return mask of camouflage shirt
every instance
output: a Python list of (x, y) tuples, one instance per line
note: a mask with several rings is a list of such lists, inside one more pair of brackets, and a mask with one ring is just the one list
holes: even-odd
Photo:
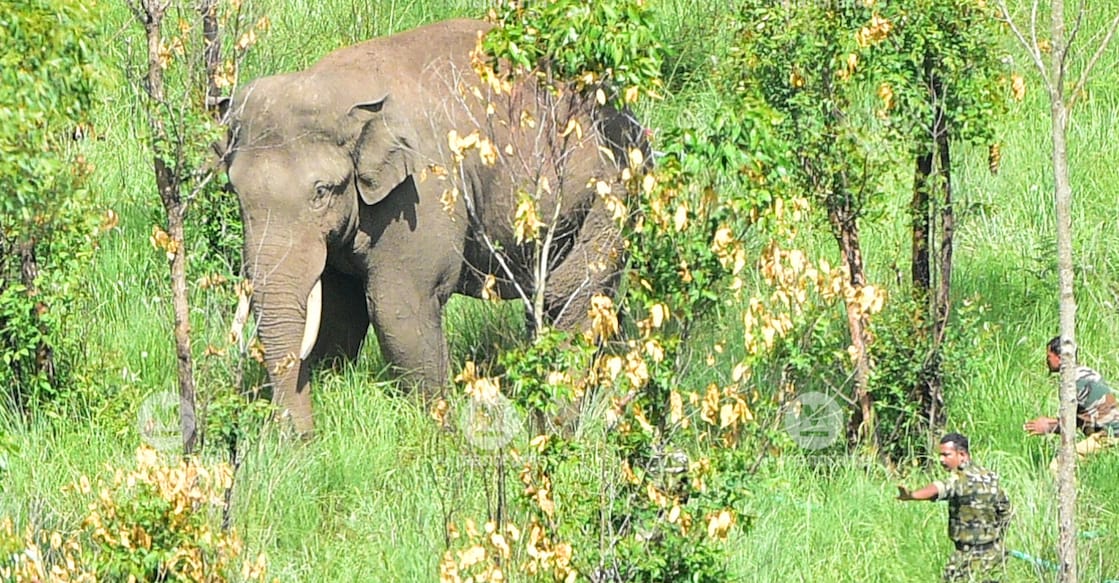
[(968, 463), (951, 472), (947, 480), (934, 482), (938, 494), (936, 500), (945, 500), (949, 502), (948, 537), (957, 545), (982, 545), (1000, 542), (1010, 519), (1010, 501), (1000, 487), (998, 475), (973, 463)]
[(1119, 408), (1115, 394), (1103, 380), (1100, 374), (1090, 368), (1082, 366), (1076, 370), (1077, 414), (1077, 424), (1087, 436), (1104, 430), (1110, 434), (1119, 436)]

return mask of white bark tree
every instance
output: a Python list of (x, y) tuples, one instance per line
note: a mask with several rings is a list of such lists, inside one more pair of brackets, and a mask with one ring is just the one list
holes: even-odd
[[(1059, 280), (1059, 329), (1062, 340), (1059, 421), (1061, 443), (1058, 458), (1058, 504), (1060, 582), (1075, 583), (1077, 579), (1076, 545), (1075, 418), (1077, 404), (1075, 383), (1076, 357), (1075, 331), (1076, 315), (1073, 260), (1071, 207), (1073, 200), (1068, 161), (1067, 129), (1072, 108), (1082, 94), (1092, 71), (1112, 39), (1119, 24), (1119, 13), (1115, 14), (1104, 28), (1089, 38), (1086, 44), (1091, 51), (1077, 75), (1073, 68), (1076, 41), (1085, 35), (1084, 25), (1091, 20), (1086, 0), (1079, 0), (1070, 29), (1063, 0), (1052, 0), (1046, 4), (1050, 14), (1050, 40), (1038, 37), (1040, 0), (1030, 0), (1028, 20), (1011, 12), (1006, 0), (998, 0), (1002, 16), (1038, 71), (1050, 101), (1053, 170)], [(1075, 83), (1067, 84), (1075, 76)]]

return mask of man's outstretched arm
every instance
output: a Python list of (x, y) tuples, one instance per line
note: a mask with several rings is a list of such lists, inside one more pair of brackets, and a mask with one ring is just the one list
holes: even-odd
[(1059, 423), (1057, 419), (1048, 417), (1040, 417), (1028, 421), (1023, 425), (1023, 429), (1030, 435), (1043, 435), (1053, 433), (1059, 431)]
[(931, 483), (915, 491), (911, 491), (903, 485), (898, 484), (898, 494), (897, 499), (901, 501), (928, 500), (934, 500), (938, 498), (939, 490), (935, 483)]

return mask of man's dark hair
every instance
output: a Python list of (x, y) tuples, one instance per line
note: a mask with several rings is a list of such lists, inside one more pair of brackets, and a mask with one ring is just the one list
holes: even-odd
[(943, 444), (951, 443), (956, 450), (962, 452), (970, 453), (969, 448), (969, 441), (967, 437), (959, 433), (948, 433), (941, 438), (940, 443)]
[[(1061, 355), (1061, 340), (1062, 340), (1060, 336), (1055, 336), (1048, 342), (1047, 347), (1048, 351), (1059, 356)], [(1075, 351), (1074, 354), (1078, 354), (1078, 348), (1080, 347), (1075, 347)]]

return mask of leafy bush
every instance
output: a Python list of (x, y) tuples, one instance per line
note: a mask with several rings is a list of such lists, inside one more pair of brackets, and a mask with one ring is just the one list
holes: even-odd
[(83, 475), (72, 488), (73, 493), (88, 501), (88, 514), (68, 534), (30, 530), (24, 537), (16, 536), (10, 518), (0, 523), (0, 578), (17, 581), (37, 581), (45, 579), (69, 581), (166, 581), (220, 583), (230, 581), (262, 581), (266, 573), (266, 559), (263, 554), (251, 560), (240, 560), (244, 545), (235, 531), (224, 531), (217, 528), (220, 512), (225, 506), (224, 496), (231, 483), (232, 471), (227, 466), (205, 467), (190, 459), (168, 466), (152, 448), (144, 446), (137, 450), (137, 467), (129, 471), (117, 470), (111, 481), (99, 480), (92, 482)]
[[(527, 522), (511, 530), (502, 518), (490, 522), (483, 533), (470, 527), (443, 559), (443, 581), (500, 580), (516, 555), (506, 537), (518, 533), (526, 560), (519, 569), (536, 580), (565, 581), (581, 576), (594, 581), (725, 581), (728, 571), (728, 538), (736, 527), (749, 526), (741, 504), (746, 478), (742, 455), (732, 447), (752, 416), (737, 378), (725, 386), (711, 384), (702, 395), (683, 380), (689, 335), (710, 310), (739, 301), (747, 263), (744, 237), (781, 210), (779, 152), (785, 151), (769, 130), (773, 117), (762, 107), (729, 111), (715, 132), (666, 132), (659, 161), (648, 160), (651, 148), (637, 147), (623, 154), (621, 177), (599, 176), (593, 185), (602, 205), (611, 211), (626, 240), (627, 276), (622, 298), (595, 296), (587, 307), (589, 327), (580, 337), (540, 331), (531, 346), (504, 354), (498, 377), (485, 377), (472, 367), (459, 376), (471, 398), (490, 408), (498, 402), (502, 386), (511, 387), (509, 395), (532, 415), (557, 412), (560, 401), (581, 397), (605, 404), (605, 420), (584, 420), (584, 435), (577, 439), (562, 435), (536, 436), (531, 456), (516, 457), (522, 487), (510, 514), (527, 514)], [(493, 15), (499, 25), (482, 40), (488, 59), (477, 69), (490, 88), (504, 91), (518, 81), (533, 80), (557, 94), (571, 89), (603, 106), (623, 107), (658, 94), (661, 53), (648, 7), (640, 0), (619, 0), (592, 3), (556, 0), (530, 4), (510, 3)], [(733, 188), (717, 192), (715, 171), (731, 172)], [(634, 319), (627, 339), (618, 320), (619, 305)], [(573, 131), (562, 119), (554, 124), (558, 131)], [(540, 192), (539, 185), (528, 184), (524, 192)], [(713, 447), (705, 456), (692, 451)], [(490, 516), (509, 516), (502, 508)]]
[(91, 133), (85, 118), (94, 94), (97, 66), (89, 44), (95, 37), (96, 7), (91, 3), (76, 3), (63, 0), (34, 0), (0, 4), (0, 137), (0, 356), (0, 386), (6, 387), (12, 400), (26, 406), (57, 395), (68, 377), (73, 357), (80, 351), (79, 331), (66, 331), (61, 324), (79, 300), (84, 269), (96, 247), (96, 234), (115, 225), (115, 215), (98, 217), (84, 182), (93, 168), (75, 153), (71, 141)]

